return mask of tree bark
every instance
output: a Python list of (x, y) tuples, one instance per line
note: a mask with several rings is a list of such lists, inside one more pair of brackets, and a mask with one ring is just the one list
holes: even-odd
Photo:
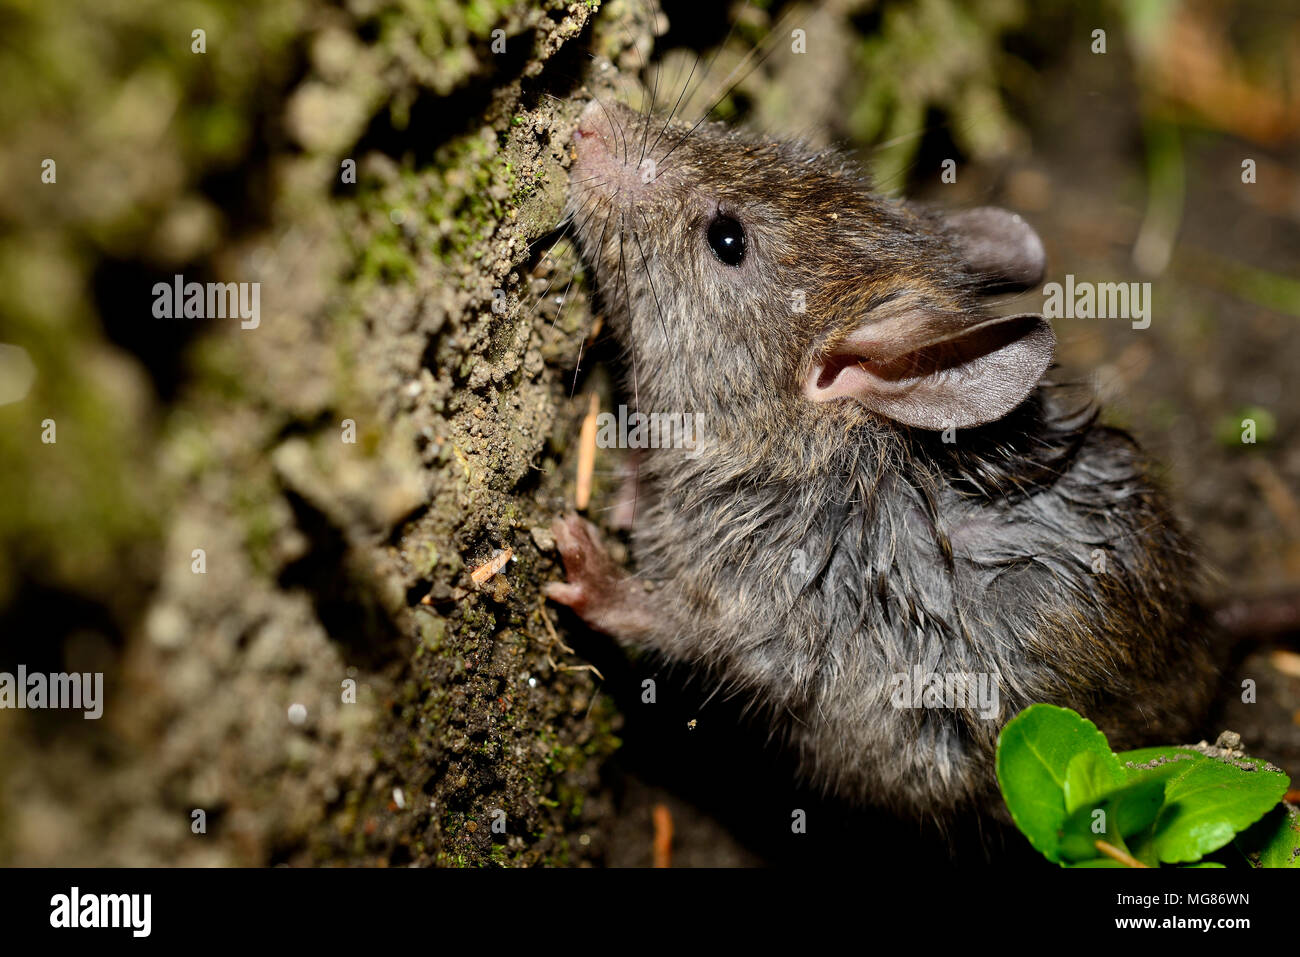
[[(611, 807), (600, 764), (617, 746), (618, 713), (556, 631), (538, 585), (558, 572), (548, 523), (572, 495), (568, 448), (582, 410), (565, 385), (592, 319), (579, 280), (560, 315), (538, 302), (550, 268), (529, 245), (554, 230), (561, 216), (574, 108), (566, 98), (593, 53), (617, 58), (638, 41), (645, 56), (650, 27), (633, 10), (616, 31), (591, 27), (597, 2), (402, 5), (302, 2), (266, 11), (231, 3), (195, 25), (157, 5), (100, 25), (120, 53), (156, 42), (144, 67), (99, 62), (101, 126), (92, 89), (83, 90), (87, 145), (60, 131), (58, 194), (10, 201), (32, 222), (53, 203), (63, 232), (89, 237), (90, 256), (49, 255), (94, 288), (74, 305), (92, 338), (96, 320), (144, 361), (85, 384), (84, 406), (100, 408), (120, 442), (99, 450), (83, 488), (99, 488), (121, 526), (101, 533), (101, 514), (87, 516), (100, 551), (83, 563), (67, 563), (68, 538), (55, 539), (4, 578), (11, 591), (59, 602), (76, 593), (112, 610), (98, 630), (74, 613), (52, 638), (51, 663), (107, 671), (110, 692), (102, 722), (6, 719), (0, 859), (9, 864), (582, 864), (601, 861)], [(260, 283), (259, 319), (158, 320), (149, 314), (154, 281)], [(59, 452), (87, 457), (91, 416), (63, 402)], [(53, 44), (57, 26), (33, 18), (19, 31)], [(95, 210), (96, 191), (129, 191), (111, 214)], [(470, 574), (506, 550), (512, 557), (481, 585)], [(117, 184), (103, 157), (138, 166)], [(23, 302), (33, 338), (40, 318), (35, 296)], [(5, 620), (32, 627), (31, 602)], [(31, 464), (24, 479), (38, 488), (47, 465)], [(5, 660), (32, 651), (15, 636)], [(59, 747), (41, 759), (50, 733)]]

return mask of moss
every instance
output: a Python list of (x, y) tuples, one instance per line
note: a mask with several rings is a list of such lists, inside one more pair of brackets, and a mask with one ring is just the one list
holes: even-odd
[[(0, 534), (6, 554), (79, 590), (112, 595), (123, 574), (122, 552), (144, 543), (158, 555), (174, 507), (198, 530), (238, 531), (252, 568), (231, 561), (211, 592), (178, 597), (164, 580), (159, 599), (185, 605), (204, 634), (245, 634), (260, 628), (292, 634), (258, 693), (288, 695), (295, 680), (321, 680), (319, 657), (345, 662), (377, 696), (373, 724), (348, 732), (320, 716), (327, 754), (307, 735), (296, 750), (248, 749), (247, 711), (181, 731), (161, 727), (159, 715), (185, 714), (172, 668), (234, 681), (250, 663), (242, 648), (222, 647), (224, 672), (187, 647), (168, 658), (152, 654), (133, 625), (129, 640), (164, 690), (123, 717), (143, 741), (126, 793), (161, 794), (160, 777), (182, 789), (205, 770), (220, 765), (231, 800), (274, 837), (219, 844), (242, 860), (369, 863), (387, 858), (457, 866), (513, 866), (588, 859), (566, 837), (592, 806), (578, 794), (614, 741), (591, 749), (592, 719), (568, 712), (574, 694), (594, 692), (588, 674), (549, 669), (549, 637), (534, 617), (538, 577), (550, 569), (533, 548), (505, 572), (511, 594), (467, 593), (430, 609), (404, 607), (408, 596), (465, 588), (464, 563), (493, 538), (546, 521), (530, 466), (534, 446), (500, 430), (539, 413), (563, 391), (548, 373), (510, 371), (507, 388), (533, 391), (527, 410), (509, 410), (489, 383), (478, 400), (503, 414), (470, 433), (447, 380), (491, 361), (483, 288), (519, 288), (528, 240), (556, 226), (566, 180), (538, 117), (563, 125), (562, 110), (522, 106), (524, 78), (488, 79), (497, 65), (486, 46), (494, 28), (546, 54), (572, 38), (598, 4), (488, 0), (377, 4), (366, 15), (320, 1), (111, 5), (86, 17), (56, 0), (18, 11), (10, 38), (21, 43), (26, 79), (0, 63), (5, 88), (22, 92), (0, 104), (0, 128), (24, 155), (52, 143), (61, 163), (59, 191), (18, 190), (6, 209), (31, 228), (32, 241), (0, 240), (0, 307), (42, 373), (28, 404), (0, 408)], [(261, 329), (249, 335), (207, 329), (186, 351), (185, 387), (166, 416), (141, 364), (105, 342), (92, 295), (96, 272), (125, 262), (142, 271), (162, 267), (224, 278), (276, 277)], [(428, 469), (431, 500), (379, 535), (344, 509), (326, 510), (322, 529), (292, 527), (292, 477), (270, 468), (271, 457), (286, 441), (307, 442), (310, 470), (328, 474), (341, 409), (360, 424), (355, 457), (383, 463), (393, 442), (443, 448)], [(385, 145), (357, 151), (358, 183), (336, 183), (339, 164), (371, 127), (409, 128), (419, 99), (457, 92), (471, 81), (497, 84), (492, 107), (427, 154)], [(391, 647), (359, 641), (353, 619), (319, 610), (342, 604), (327, 584), (276, 587), (277, 551), (287, 531), (320, 535), (305, 545), (324, 582), (348, 581), (367, 594), (397, 592), (398, 602), (380, 602)], [(196, 230), (185, 246), (159, 238), (178, 210), (216, 207), (208, 188), (247, 195), (255, 211)], [(153, 744), (164, 732), (188, 735), (167, 765), (155, 760)], [(31, 439), (44, 414), (59, 421), (59, 447), (45, 449)], [(510, 845), (482, 826), (495, 807), (510, 808)], [(321, 780), (343, 798), (285, 809), (287, 794), (322, 793)], [(510, 343), (523, 325), (503, 322), (497, 359), (521, 365)], [(194, 19), (208, 24), (207, 59), (187, 50)], [(436, 377), (440, 397), (407, 398), (425, 368)], [(389, 806), (396, 786), (428, 798), (401, 814)], [(289, 146), (265, 135), (266, 116), (288, 117)], [(162, 860), (185, 861), (192, 847), (158, 845)], [(67, 131), (44, 121), (77, 103)], [(0, 600), (19, 572), (0, 561)], [(537, 807), (533, 793), (553, 795), (566, 775), (562, 800)], [(538, 727), (547, 728), (548, 750), (534, 746)], [(347, 55), (328, 54), (341, 33)]]

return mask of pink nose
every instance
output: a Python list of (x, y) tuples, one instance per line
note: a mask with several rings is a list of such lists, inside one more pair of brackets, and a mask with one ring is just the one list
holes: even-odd
[(597, 123), (604, 119), (603, 110), (600, 103), (593, 99), (587, 104), (579, 118), (579, 130), (586, 133), (594, 130)]
[(616, 138), (608, 111), (599, 101), (592, 100), (580, 115), (575, 138), (584, 150), (598, 145), (609, 151), (613, 140)]
[(654, 156), (640, 156), (641, 151), (650, 152), (642, 143), (649, 133), (645, 119), (629, 108), (612, 101), (605, 102), (592, 100), (582, 111), (574, 137), (576, 157), (571, 173), (583, 192), (593, 191), (608, 197), (617, 197), (616, 204), (622, 207), (654, 192), (657, 174)]

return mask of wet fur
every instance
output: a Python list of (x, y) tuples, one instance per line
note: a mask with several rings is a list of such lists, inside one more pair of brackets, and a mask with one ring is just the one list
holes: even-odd
[[(1097, 722), (1116, 748), (1184, 739), (1206, 707), (1215, 670), (1208, 621), (1196, 602), (1201, 568), (1129, 436), (1097, 425), (1090, 395), (1047, 381), (1002, 421), (958, 432), (956, 443), (886, 420), (851, 401), (814, 405), (797, 389), (812, 354), (845, 334), (881, 303), (906, 296), (980, 317), (980, 279), (967, 268), (939, 215), (877, 198), (846, 159), (708, 124), (679, 142), (688, 128), (673, 125), (652, 151), (660, 174), (650, 185), (620, 178), (627, 169), (584, 168), (570, 199), (577, 239), (596, 276), (614, 331), (627, 350), (628, 391), (643, 410), (704, 413), (704, 441), (698, 450), (658, 449), (643, 453), (633, 547), (639, 584), (622, 583), (628, 607), (620, 638), (710, 671), (727, 689), (748, 694), (798, 752), (809, 780), (845, 798), (941, 820), (963, 810), (997, 806), (992, 756), (1000, 726), (1036, 700), (1068, 705)], [(1000, 675), (1001, 715), (989, 721), (972, 711), (894, 708), (891, 678), (919, 664), (928, 672)], [(701, 234), (717, 208), (744, 221), (751, 246), (741, 269), (723, 266), (710, 254)], [(610, 155), (616, 166), (625, 141), (629, 169), (664, 124), (611, 106)], [(804, 290), (807, 312), (790, 308), (792, 291)], [(1093, 572), (1095, 549), (1105, 551), (1106, 574)]]

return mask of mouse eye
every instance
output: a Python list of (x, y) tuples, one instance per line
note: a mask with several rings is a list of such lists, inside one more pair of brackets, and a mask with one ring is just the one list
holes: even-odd
[(721, 263), (738, 268), (744, 258), (746, 243), (745, 233), (739, 222), (732, 218), (722, 215), (717, 215), (709, 226), (707, 232), (707, 240), (711, 249)]

